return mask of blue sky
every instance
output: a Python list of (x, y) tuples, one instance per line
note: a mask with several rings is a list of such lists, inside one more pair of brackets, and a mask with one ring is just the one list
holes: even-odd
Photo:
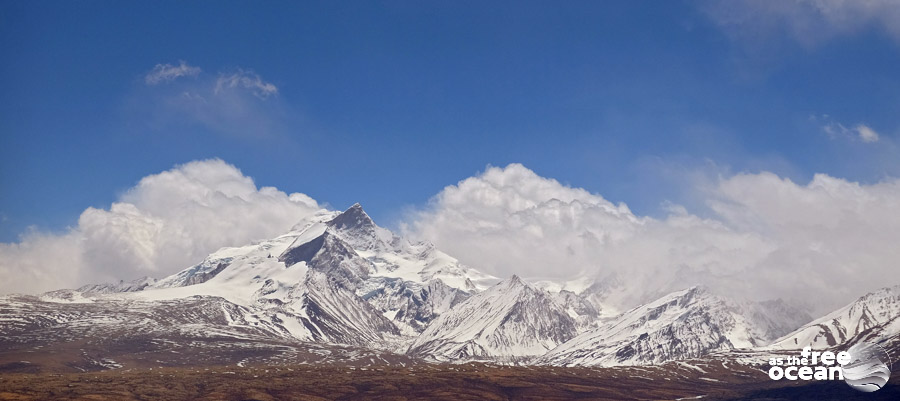
[[(491, 166), (519, 162), (541, 175), (626, 203), (638, 214), (657, 215), (666, 200), (693, 206), (684, 186), (695, 175), (769, 171), (805, 184), (817, 172), (870, 184), (900, 174), (895, 143), (900, 112), (900, 37), (878, 13), (850, 13), (856, 21), (833, 23), (826, 11), (806, 16), (762, 9), (763, 21), (750, 19), (736, 26), (723, 6), (707, 2), (429, 2), (328, 2), (304, 4), (281, 2), (26, 2), (0, 3), (0, 114), (0, 242), (14, 242), (30, 226), (53, 231), (73, 225), (85, 207), (106, 207), (141, 178), (193, 160), (218, 157), (240, 168), (258, 184), (305, 193), (338, 209), (360, 201), (377, 221), (396, 221), (406, 208), (422, 205), (442, 189)], [(199, 106), (180, 102), (185, 93), (209, 93), (222, 77), (248, 77), (278, 88), (271, 96), (245, 90), (217, 103)], [(203, 72), (150, 86), (145, 78), (156, 66), (183, 62)], [(857, 128), (862, 124), (877, 133), (879, 141), (864, 141)], [(803, 32), (803, 18), (811, 18), (821, 30)], [(730, 1), (739, 12), (761, 3)]]

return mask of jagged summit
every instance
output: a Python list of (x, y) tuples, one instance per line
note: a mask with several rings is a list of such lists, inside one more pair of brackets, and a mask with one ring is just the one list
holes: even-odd
[(284, 263), (287, 268), (301, 262), (306, 262), (308, 267), (312, 268), (323, 267), (313, 263), (317, 256), (324, 255), (328, 255), (332, 258), (350, 259), (358, 256), (352, 248), (340, 238), (324, 229), (319, 235), (309, 239), (301, 238), (293, 244), (278, 257), (279, 261)]
[(367, 214), (359, 203), (356, 203), (327, 223), (331, 227), (333, 227), (339, 230), (350, 230), (364, 228), (374, 228), (375, 224), (371, 217)]
[(527, 285), (519, 276), (514, 274), (509, 279), (505, 281), (506, 286), (510, 288), (518, 287)]
[(356, 203), (326, 223), (328, 229), (339, 236), (358, 250), (382, 252), (395, 249), (402, 245), (401, 239), (389, 231), (376, 225), (369, 215), (365, 212), (360, 204)]

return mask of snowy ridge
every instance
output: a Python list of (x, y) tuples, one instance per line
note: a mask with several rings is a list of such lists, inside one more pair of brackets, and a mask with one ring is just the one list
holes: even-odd
[(818, 319), (777, 340), (767, 348), (774, 349), (799, 349), (809, 345), (816, 349), (824, 349), (845, 344), (864, 336), (870, 341), (876, 342), (900, 334), (900, 285), (892, 287), (883, 288), (863, 296), (848, 305)]
[(786, 331), (785, 327), (793, 327), (789, 321), (796, 315), (773, 315), (765, 313), (768, 305), (751, 303), (739, 303), (712, 294), (703, 287), (694, 287), (689, 289), (675, 292), (649, 303), (633, 309), (555, 348), (539, 359), (538, 363), (568, 366), (600, 366), (657, 364), (667, 361), (700, 357), (712, 351), (754, 347), (765, 344), (773, 334)]
[(435, 320), (413, 343), (408, 350), (410, 354), (430, 357), (441, 360), (496, 359), (529, 357), (538, 356), (576, 335), (575, 320), (567, 314), (564, 307), (555, 302), (549, 294), (526, 283), (516, 276), (475, 295)]
[(121, 281), (119, 283), (113, 284), (85, 285), (75, 290), (85, 295), (93, 295), (141, 291), (155, 284), (158, 280), (148, 277), (143, 277), (129, 282)]

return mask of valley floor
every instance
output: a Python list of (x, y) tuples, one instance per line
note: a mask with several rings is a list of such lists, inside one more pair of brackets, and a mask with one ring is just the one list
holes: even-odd
[(658, 399), (761, 399), (858, 400), (900, 399), (900, 375), (896, 374), (885, 388), (875, 393), (858, 393), (841, 382), (823, 382), (808, 384), (793, 382), (772, 382), (762, 371), (747, 367), (730, 368), (726, 366), (669, 364), (658, 367), (606, 368), (512, 367), (477, 364), (455, 365), (426, 365), (408, 367), (386, 366), (356, 367), (348, 366), (280, 365), (121, 369), (80, 373), (33, 373), (11, 372), (16, 366), (5, 365), (0, 376), (0, 399), (5, 400), (362, 400), (370, 399), (391, 400), (430, 399), (457, 400), (550, 400), (593, 399), (597, 400)]

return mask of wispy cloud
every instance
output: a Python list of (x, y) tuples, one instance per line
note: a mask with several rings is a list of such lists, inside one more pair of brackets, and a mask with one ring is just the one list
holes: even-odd
[(868, 143), (877, 142), (880, 138), (879, 134), (869, 127), (863, 124), (859, 124), (853, 128), (858, 133), (861, 140)]
[(163, 64), (157, 64), (150, 72), (146, 74), (144, 80), (147, 85), (156, 85), (165, 82), (170, 82), (180, 77), (186, 76), (195, 77), (201, 72), (201, 68), (189, 65), (184, 61), (180, 61), (179, 65)]
[(263, 81), (258, 74), (251, 71), (247, 71), (240, 69), (230, 74), (221, 74), (218, 78), (216, 82), (214, 93), (219, 94), (226, 90), (240, 88), (250, 90), (256, 96), (262, 99), (268, 98), (270, 96), (279, 94), (276, 86), (271, 83)]
[(872, 143), (880, 141), (880, 135), (873, 129), (867, 125), (861, 123), (848, 127), (841, 123), (834, 120), (828, 115), (823, 115), (819, 116), (811, 116), (810, 120), (816, 123), (822, 123), (822, 130), (833, 139), (840, 138), (854, 138), (866, 143)]
[(785, 37), (793, 40), (808, 48), (816, 46), (828, 40), (841, 35), (852, 34), (871, 27), (879, 29), (896, 41), (900, 42), (900, 2), (893, 0), (783, 0), (777, 1), (755, 0), (735, 0), (731, 1), (705, 1), (703, 8), (712, 20), (729, 34), (742, 40), (780, 40)]
[[(210, 131), (234, 137), (247, 137), (256, 138), (281, 133), (289, 115), (284, 110), (286, 104), (278, 99), (279, 89), (252, 70), (244, 68), (236, 68), (214, 74), (201, 73), (201, 69), (181, 61), (179, 65), (159, 64), (145, 77), (146, 87), (137, 92), (133, 105), (137, 113), (145, 114), (154, 125), (161, 125), (170, 130), (199, 125)], [(174, 81), (181, 76), (193, 76), (198, 79)]]

